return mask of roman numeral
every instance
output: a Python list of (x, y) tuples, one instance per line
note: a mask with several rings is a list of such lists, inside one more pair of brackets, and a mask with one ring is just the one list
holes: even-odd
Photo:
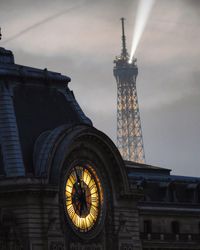
[(99, 192), (96, 190), (94, 191), (96, 192), (90, 193), (90, 196), (94, 196), (93, 195)]
[(93, 202), (97, 202), (97, 197), (95, 196), (96, 197), (91, 197), (91, 201)]
[(90, 212), (94, 219), (95, 219), (97, 215), (97, 211), (95, 207), (92, 205), (90, 211)]
[(66, 202), (68, 206), (72, 204), (72, 202), (71, 197), (67, 196), (69, 197), (66, 197)]
[(67, 208), (69, 216), (72, 218), (75, 212), (74, 213), (74, 209), (72, 205), (69, 205)]
[(94, 188), (96, 191), (96, 184), (95, 183), (90, 187), (90, 191), (92, 191)]

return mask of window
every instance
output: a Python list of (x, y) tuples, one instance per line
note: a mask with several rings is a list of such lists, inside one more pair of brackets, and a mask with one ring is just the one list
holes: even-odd
[(179, 234), (180, 232), (180, 227), (179, 222), (175, 221), (172, 221), (171, 226), (171, 230), (173, 234)]
[(152, 222), (149, 220), (145, 220), (144, 223), (144, 233), (152, 233)]

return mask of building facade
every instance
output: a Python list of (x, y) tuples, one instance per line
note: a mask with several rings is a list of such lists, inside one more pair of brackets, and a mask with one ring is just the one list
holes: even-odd
[(128, 170), (129, 182), (143, 190), (144, 195), (137, 205), (139, 215), (140, 227), (139, 229), (140, 233), (140, 237), (142, 245), (142, 249), (160, 250), (165, 249), (200, 249), (200, 194), (199, 189), (200, 179), (198, 178), (170, 175), (170, 170), (146, 165), (142, 164), (138, 164), (130, 162), (126, 162), (126, 166)]
[(200, 216), (199, 178), (172, 176), (169, 170), (131, 162), (124, 161), (115, 145), (105, 134), (93, 127), (92, 122), (82, 111), (68, 85), (70, 78), (46, 69), (42, 70), (15, 64), (12, 52), (0, 47), (0, 250), (63, 250), (67, 249), (78, 250), (108, 250), (112, 249), (129, 250), (154, 249), (200, 249), (199, 242)]

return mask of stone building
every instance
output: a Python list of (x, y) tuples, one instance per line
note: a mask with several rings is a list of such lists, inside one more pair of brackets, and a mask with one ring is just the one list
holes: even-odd
[(137, 186), (137, 188), (142, 189), (144, 195), (141, 200), (137, 203), (140, 224), (139, 229), (142, 246), (142, 249), (160, 250), (165, 249), (200, 249), (200, 193), (199, 188), (200, 182), (200, 178), (187, 177), (170, 175), (170, 170), (157, 167), (134, 163), (130, 162), (126, 162), (129, 180), (130, 185)]
[(0, 250), (62, 250), (66, 249), (79, 250), (109, 250), (113, 249), (128, 250), (151, 249), (200, 249), (200, 205), (199, 185), (200, 179), (170, 175), (170, 170), (131, 162), (124, 162), (114, 144), (105, 134), (93, 127), (92, 122), (82, 111), (68, 85), (70, 78), (46, 69), (42, 70), (15, 64), (12, 52), (0, 47)]

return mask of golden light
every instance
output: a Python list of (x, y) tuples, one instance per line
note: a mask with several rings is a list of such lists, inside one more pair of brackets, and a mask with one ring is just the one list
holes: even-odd
[(97, 221), (100, 210), (100, 207), (103, 200), (103, 196), (102, 189), (100, 182), (94, 170), (91, 166), (87, 167), (79, 166), (75, 166), (71, 171), (67, 180), (66, 185), (65, 191), (66, 201), (66, 208), (68, 216), (73, 224), (77, 229), (82, 232), (86, 232), (90, 230), (94, 226), (96, 221)]

